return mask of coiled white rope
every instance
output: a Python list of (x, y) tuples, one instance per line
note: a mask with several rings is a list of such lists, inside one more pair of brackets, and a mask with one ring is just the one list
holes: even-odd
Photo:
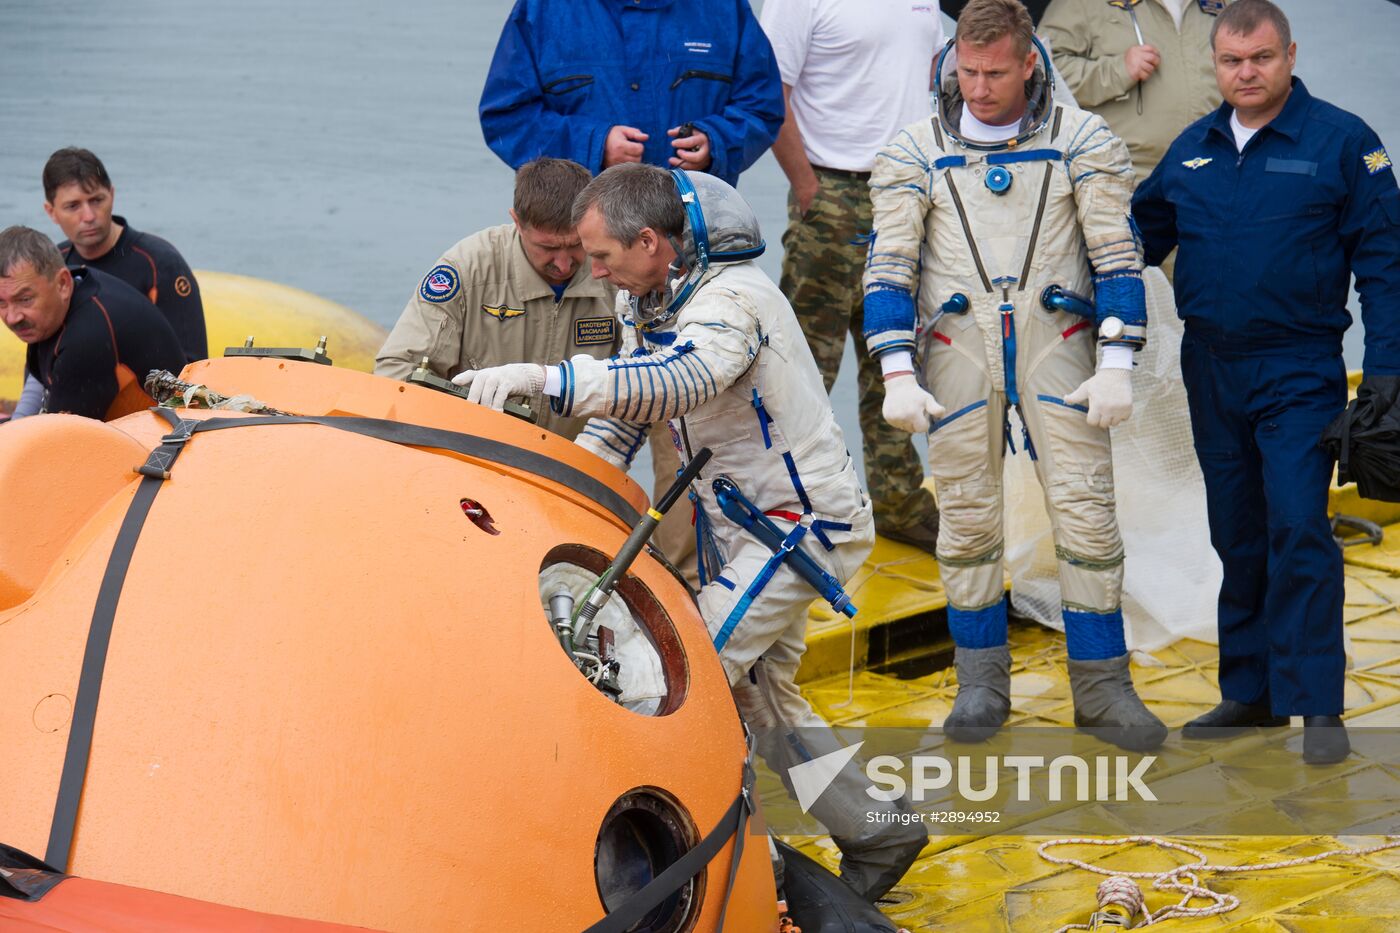
[[(1037, 850), (1040, 857), (1053, 864), (1073, 867), (1110, 877), (1098, 886), (1097, 895), (1100, 910), (1114, 905), (1127, 912), (1130, 919), (1139, 915), (1144, 918), (1131, 928), (1145, 927), (1173, 918), (1199, 918), (1228, 913), (1239, 907), (1240, 901), (1236, 896), (1215, 891), (1199, 879), (1199, 875), (1269, 871), (1300, 866), (1336, 857), (1359, 857), (1400, 847), (1400, 835), (1386, 835), (1386, 842), (1363, 848), (1340, 848), (1308, 856), (1274, 862), (1227, 866), (1210, 864), (1205, 853), (1188, 846), (1153, 836), (1129, 836), (1106, 839), (1077, 837), (1052, 840), (1041, 844)], [(1181, 852), (1192, 857), (1195, 861), (1163, 872), (1114, 870), (1076, 859), (1050, 855), (1048, 849), (1070, 845), (1109, 846), (1151, 846)], [(1147, 909), (1141, 889), (1134, 879), (1152, 879), (1152, 890), (1177, 892), (1183, 895), (1177, 903), (1166, 905), (1154, 912)], [(1093, 929), (1087, 922), (1062, 925), (1055, 933)], [(1191, 900), (1205, 900), (1213, 903), (1197, 907), (1190, 906)]]

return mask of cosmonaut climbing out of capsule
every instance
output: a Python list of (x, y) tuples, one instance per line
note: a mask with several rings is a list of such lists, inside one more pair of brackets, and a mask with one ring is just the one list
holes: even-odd
[[(508, 397), (542, 388), (559, 414), (593, 416), (577, 443), (624, 468), (655, 424), (666, 422), (683, 462), (707, 446), (714, 455), (692, 486), (702, 583), (699, 604), (744, 719), (754, 732), (758, 750), (776, 773), (786, 777), (788, 767), (838, 748), (837, 738), (804, 700), (795, 682), (814, 585), (840, 608), (840, 585), (859, 568), (873, 545), (873, 519), (810, 350), (787, 300), (754, 262), (765, 247), (752, 209), (733, 187), (710, 175), (631, 164), (612, 167), (593, 180), (575, 202), (574, 218), (596, 276), (617, 284), (624, 337), (620, 356), (606, 361), (579, 357), (548, 367), (522, 363), (462, 373), (454, 381), (471, 387), (470, 398), (499, 408)], [(893, 887), (917, 856), (927, 838), (922, 824), (866, 817), (874, 811), (894, 811), (897, 805), (869, 800), (858, 768), (851, 767), (810, 807), (842, 851), (842, 878), (871, 902)], [(759, 512), (773, 522), (785, 537), (770, 547), (739, 524)], [(832, 579), (823, 583), (788, 552), (799, 550)]]

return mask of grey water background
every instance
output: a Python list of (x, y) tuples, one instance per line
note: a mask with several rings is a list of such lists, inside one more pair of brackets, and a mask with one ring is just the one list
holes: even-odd
[[(103, 159), (116, 185), (118, 210), (135, 226), (170, 238), (194, 267), (238, 273), (296, 286), (340, 302), (388, 328), (423, 275), (445, 248), (476, 229), (508, 221), (513, 173), (485, 146), (475, 108), (510, 0), (420, 0), (391, 3), (360, 0), (278, 0), (77, 2), (73, 0), (0, 0), (0, 227), (19, 222), (59, 236), (43, 212), (40, 172), (49, 153), (67, 144), (89, 147)], [(1298, 72), (1314, 93), (1362, 116), (1400, 154), (1400, 7), (1385, 0), (1282, 0), (1299, 45)], [(769, 246), (762, 266), (777, 279), (786, 214), (787, 181), (769, 153), (739, 183), (759, 215)], [(850, 347), (832, 398), (853, 456), (860, 459), (853, 359)], [(1361, 365), (1360, 327), (1347, 336), (1348, 363)]]

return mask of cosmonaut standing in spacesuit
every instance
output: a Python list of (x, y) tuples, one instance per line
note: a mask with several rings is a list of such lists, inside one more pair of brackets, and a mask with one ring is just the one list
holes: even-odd
[[(785, 781), (789, 767), (837, 749), (837, 739), (800, 693), (794, 679), (805, 644), (807, 608), (817, 594), (784, 554), (767, 546), (726, 515), (720, 493), (726, 480), (781, 529), (784, 547), (798, 548), (843, 584), (856, 572), (873, 546), (873, 519), (810, 349), (785, 296), (754, 262), (764, 249), (754, 212), (736, 190), (712, 175), (625, 163), (602, 172), (578, 195), (573, 217), (596, 276), (616, 283), (624, 337), (618, 357), (601, 360), (580, 356), (550, 367), (521, 363), (462, 373), (453, 381), (471, 387), (469, 399), (500, 408), (508, 397), (543, 390), (560, 416), (593, 416), (576, 443), (625, 469), (653, 425), (666, 422), (684, 463), (704, 447), (713, 454), (693, 485), (702, 586), (697, 600), (744, 720), (755, 733), (758, 750)], [(899, 881), (928, 838), (921, 823), (866, 818), (897, 807), (868, 798), (859, 769), (847, 768), (810, 808), (842, 851), (842, 878), (871, 902)]]
[[(1044, 488), (1058, 559), (1076, 725), (1125, 748), (1156, 748), (1167, 731), (1133, 691), (1120, 604), (1124, 553), (1115, 517), (1109, 428), (1132, 414), (1131, 359), (1147, 335), (1141, 252), (1128, 218), (1133, 176), (1127, 149), (1098, 116), (1053, 102), (1045, 55), (1020, 0), (971, 0), (959, 18), (957, 38), (939, 59), (935, 116), (908, 126), (880, 152), (870, 181), (875, 229), (865, 277), (865, 326), (868, 345), (885, 372), (887, 421), (912, 432), (929, 432), (929, 457), (943, 519), (937, 549), (956, 651), (958, 693), (944, 728), (956, 740), (983, 740), (1004, 724), (1010, 709), (1010, 660), (1003, 581), (1003, 449), (1022, 441)], [(1014, 440), (1007, 417), (1016, 407), (1027, 431)], [(921, 367), (913, 361), (917, 335), (922, 345)]]

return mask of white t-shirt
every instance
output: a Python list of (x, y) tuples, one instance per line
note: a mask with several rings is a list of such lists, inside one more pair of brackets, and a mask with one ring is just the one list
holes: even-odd
[(1179, 33), (1185, 16), (1186, 6), (1196, 0), (1160, 0), (1161, 4), (1169, 13), (1172, 16)]
[(960, 119), (959, 134), (965, 139), (985, 143), (994, 143), (1007, 141), (1015, 137), (1019, 131), (1020, 119), (1008, 125), (1000, 126), (984, 123), (973, 115), (970, 108), (964, 105)]
[(1230, 124), (1234, 136), (1238, 151), (1242, 152), (1245, 146), (1253, 136), (1257, 133), (1259, 128), (1253, 128), (1245, 127), (1239, 120), (1236, 112), (1231, 111)]
[(929, 86), (933, 61), (944, 40), (937, 0), (765, 0), (759, 20), (773, 47), (783, 83), (792, 86), (790, 105), (804, 140), (807, 157), (814, 165), (851, 171), (870, 171), (879, 149), (903, 127), (931, 113)]

